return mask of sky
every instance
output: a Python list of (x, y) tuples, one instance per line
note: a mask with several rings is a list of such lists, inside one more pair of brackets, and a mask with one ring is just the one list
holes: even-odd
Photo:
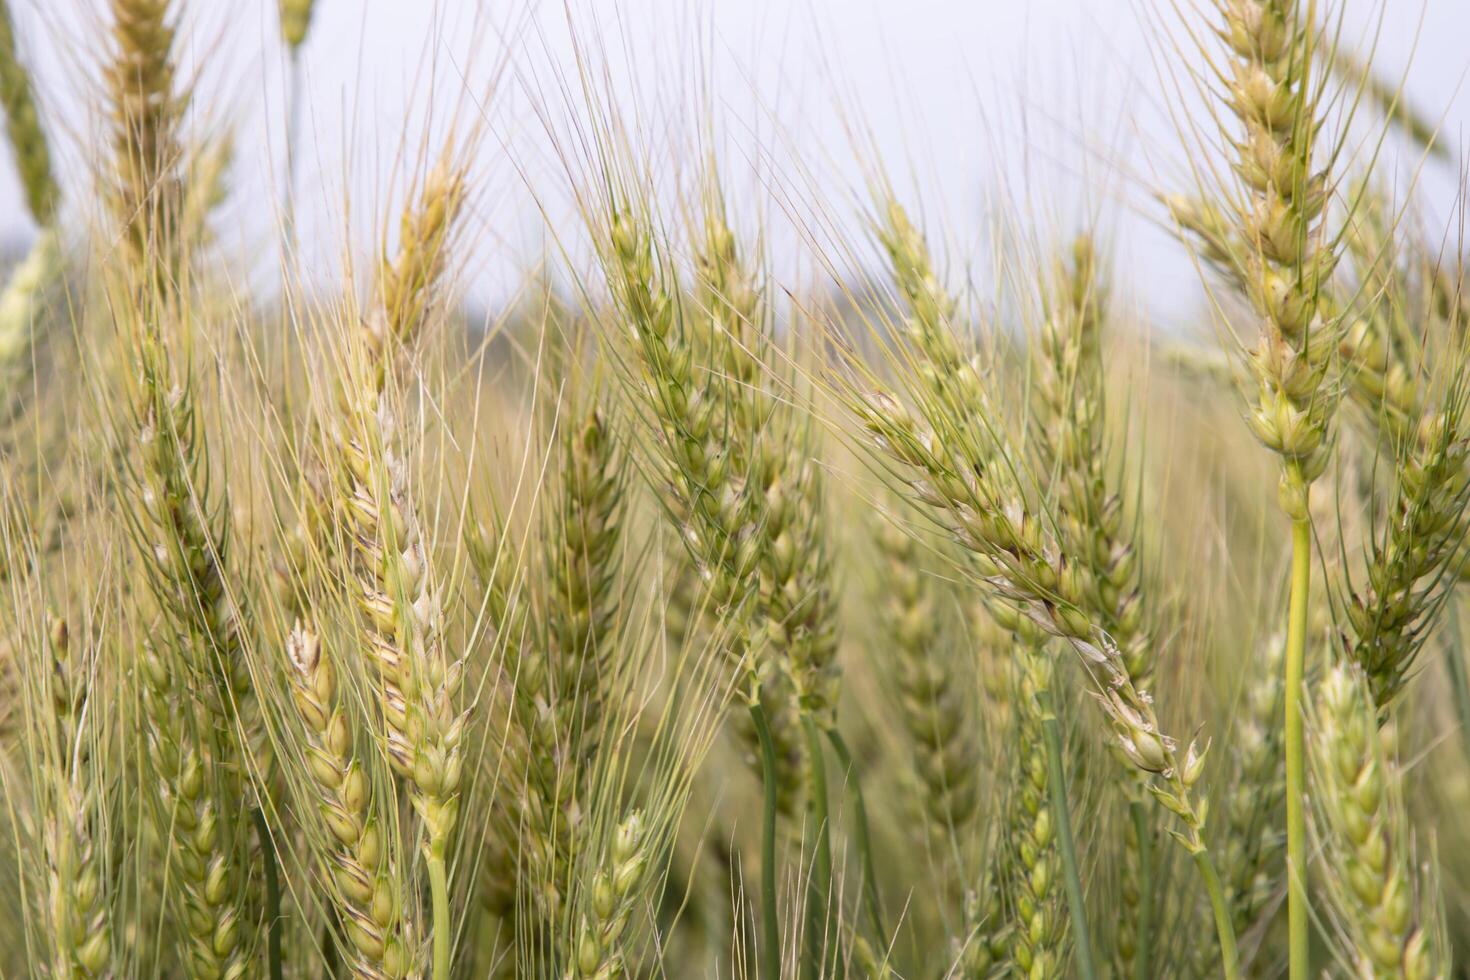
[[(312, 28), (294, 73), (278, 39), (276, 0), (191, 0), (183, 14), (177, 51), (184, 75), (198, 80), (193, 132), (233, 132), (232, 199), (218, 220), (221, 248), (237, 250), (267, 283), (278, 267), (288, 93), (298, 76), (298, 224), (306, 273), (328, 283), (351, 248), (361, 252), (384, 227), (423, 145), (432, 145), (455, 123), (481, 127), (465, 288), (492, 305), (514, 292), (527, 270), (565, 248), (579, 262), (578, 223), (567, 189), (588, 172), (564, 161), (587, 116), (579, 78), (591, 72), (673, 186), (700, 160), (700, 137), (710, 131), (744, 231), (765, 233), (777, 275), (808, 284), (830, 267), (848, 273), (871, 261), (873, 252), (833, 244), (856, 236), (871, 179), (882, 173), (942, 246), (951, 276), (983, 275), (1010, 236), (1038, 247), (1083, 227), (1096, 228), (1108, 243), (1121, 284), (1156, 321), (1184, 319), (1198, 301), (1199, 273), (1161, 228), (1155, 189), (1189, 189), (1205, 114), (1188, 67), (1201, 65), (1186, 26), (1202, 22), (1189, 0), (483, 0), (316, 0)], [(35, 70), (73, 221), (96, 218), (87, 189), (104, 135), (96, 68), (107, 49), (102, 0), (11, 0), (24, 58)], [(1343, 0), (1343, 36), (1360, 51), (1373, 46), (1380, 74), (1404, 84), (1408, 103), (1438, 121), (1449, 146), (1470, 143), (1470, 102), (1465, 95), (1470, 9), (1462, 0)], [(1456, 206), (1457, 164), (1420, 166), (1418, 155), (1390, 141), (1381, 165), (1440, 219)], [(0, 242), (18, 246), (32, 236), (11, 159), (0, 160)]]

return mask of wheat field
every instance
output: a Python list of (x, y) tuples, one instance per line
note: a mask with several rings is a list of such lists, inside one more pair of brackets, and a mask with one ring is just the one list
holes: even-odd
[[(745, 161), (714, 139), (720, 100), (705, 97), (668, 177), (653, 137), (602, 88), (617, 45), (588, 43), (534, 95), (574, 228), (547, 220), (548, 249), (503, 309), (474, 313), (472, 255), (499, 167), (521, 168), (473, 92), (433, 92), (439, 128), (409, 116), (382, 199), (342, 203), (376, 218), (328, 282), (302, 271), (293, 202), (315, 191), (289, 163), (269, 210), (278, 260), (264, 282), (221, 242), (231, 191), (231, 134), (210, 122), (207, 80), (181, 62), (188, 0), (103, 1), (86, 121), (55, 118), (29, 69), (37, 40), (0, 0), (0, 104), (34, 236), (0, 290), (0, 977), (73, 978), (914, 978), (1452, 978), (1470, 946), (1470, 670), (1461, 624), (1470, 587), (1470, 328), (1460, 214), (1435, 219), (1416, 177), (1463, 171), (1451, 143), (1345, 35), (1332, 0), (1147, 2), (1184, 161), (1131, 200), (1199, 273), (1193, 332), (1158, 331), (1118, 269), (1105, 195), (1060, 222), (1008, 206), (990, 256), (967, 255), (871, 154), (857, 201), (807, 173), (767, 174), (753, 210)], [(293, 66), (312, 57), (313, 10), (342, 0), (279, 0), (279, 43)], [(791, 277), (771, 256), (769, 213), (800, 214), (806, 272)], [(511, 86), (551, 49), (501, 40), (496, 85)]]

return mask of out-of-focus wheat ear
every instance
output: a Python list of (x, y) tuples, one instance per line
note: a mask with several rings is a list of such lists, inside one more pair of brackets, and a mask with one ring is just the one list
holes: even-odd
[(35, 337), (49, 296), (62, 279), (65, 263), (59, 235), (54, 228), (43, 228), (25, 257), (13, 270), (0, 293), (0, 390), (7, 392), (5, 401), (0, 401), (0, 419), (6, 418), (12, 407), (7, 401), (23, 387), (22, 382), (30, 370)]
[(924, 839), (936, 855), (949, 855), (954, 841), (964, 841), (980, 809), (981, 745), (966, 684), (962, 682), (944, 644), (934, 588), (935, 577), (925, 569), (919, 545), (909, 533), (885, 521), (876, 534), (883, 562), (879, 585), (882, 591), (879, 612), (892, 664), (900, 715), (913, 748), (915, 769), (922, 784), (919, 803), (924, 817)]
[(1327, 69), (1341, 80), (1345, 89), (1358, 95), (1413, 144), (1421, 150), (1445, 160), (1452, 159), (1454, 150), (1439, 138), (1439, 126), (1415, 109), (1401, 85), (1397, 86), (1381, 75), (1367, 59), (1350, 50), (1339, 39), (1338, 43), (1322, 46), (1317, 53)]
[(544, 626), (531, 641), (507, 652), (513, 688), (510, 693), (516, 740), (513, 746), (516, 778), (524, 780), (519, 797), (521, 853), (534, 913), (547, 923), (559, 921), (575, 857), (583, 850), (591, 811), (591, 785), (617, 679), (618, 553), (623, 521), (624, 480), (615, 436), (599, 408), (592, 408), (577, 422), (567, 425), (560, 440), (560, 473), (545, 542)]
[(46, 134), (40, 121), (29, 72), (18, 55), (14, 24), (7, 0), (0, 0), (0, 105), (5, 113), (9, 140), (24, 187), (28, 209), (41, 230), (24, 260), (13, 269), (0, 295), (0, 390), (8, 393), (0, 404), (0, 420), (4, 420), (17, 405), (11, 404), (12, 393), (19, 393), (30, 366), (34, 337), (47, 296), (62, 277), (65, 262), (60, 237), (54, 225), (60, 195), (54, 178)]
[(1222, 805), (1225, 828), (1221, 842), (1220, 865), (1226, 893), (1238, 934), (1243, 934), (1256, 922), (1279, 887), (1281, 858), (1284, 842), (1279, 830), (1285, 793), (1282, 765), (1282, 734), (1279, 723), (1282, 707), (1284, 637), (1276, 633), (1265, 642), (1247, 675), (1231, 744), (1233, 775)]
[(44, 816), (43, 837), (48, 874), (50, 930), (53, 975), (91, 978), (111, 975), (114, 964), (111, 901), (114, 884), (107, 875), (98, 850), (97, 834), (100, 827), (103, 779), (94, 769), (89, 749), (90, 737), (83, 729), (88, 697), (87, 680), (90, 651), (75, 648), (65, 619), (50, 616), (45, 641), (50, 670), (53, 746), (40, 757), (45, 760), (49, 792), (42, 795), (48, 807)]
[(548, 553), (549, 565), (552, 656), (556, 659), (557, 701), (563, 703), (566, 725), (561, 730), (571, 738), (572, 756), (585, 764), (596, 751), (602, 731), (603, 708), (615, 675), (613, 629), (617, 612), (617, 562), (623, 522), (624, 482), (615, 437), (601, 411), (593, 408), (565, 441), (560, 505)]
[(837, 661), (838, 633), (832, 563), (826, 525), (827, 508), (816, 447), (808, 436), (794, 439), (781, 460), (761, 467), (765, 474), (763, 519), (759, 527), (763, 540), (760, 597), (770, 650), (790, 677), (799, 708), (825, 731), (835, 728), (840, 672)]
[(209, 222), (214, 213), (228, 197), (230, 172), (234, 159), (234, 137), (231, 131), (225, 130), (190, 148), (181, 213), (180, 228), (180, 239), (196, 247), (210, 240)]
[[(1418, 253), (1428, 253), (1397, 227), (1403, 216), (1379, 181), (1364, 179), (1354, 190), (1355, 209), (1343, 235), (1356, 280), (1340, 299), (1349, 323), (1340, 344), (1343, 380), (1348, 397), (1366, 425), (1390, 452), (1399, 453), (1413, 440), (1415, 423), (1426, 410), (1431, 393), (1426, 346), (1444, 326), (1451, 335), (1459, 331), (1447, 323), (1454, 314), (1448, 309), (1436, 309), (1432, 294), (1439, 273), (1414, 268)], [(1432, 295), (1420, 300), (1418, 289), (1426, 289)]]
[(448, 146), (423, 181), (415, 199), (405, 208), (400, 223), (400, 236), (396, 253), (382, 255), (377, 281), (377, 307), (368, 323), (370, 339), (384, 357), (394, 357), (387, 344), (412, 345), (433, 301), (448, 259), (452, 235), (465, 198), (466, 186), (463, 164), (455, 158), (453, 148)]
[(851, 938), (851, 958), (850, 969), (866, 980), (895, 980), (899, 976), (893, 967), (888, 956), (880, 955), (869, 940), (860, 933), (855, 932)]
[(41, 123), (29, 72), (20, 58), (9, 1), (0, 2), (0, 106), (5, 111), (8, 137), (24, 187), (28, 208), (36, 223), (44, 228), (52, 225), (60, 195), (54, 177), (47, 138)]
[(305, 42), (311, 23), (315, 0), (279, 0), (279, 14), (282, 39), (293, 51), (298, 48)]
[(393, 825), (380, 819), (371, 781), (355, 749), (352, 724), (340, 705), (335, 669), (314, 632), (298, 623), (285, 641), (293, 702), (305, 736), (304, 757), (295, 762), (314, 784), (318, 799), (314, 817), (318, 822), (316, 829), (329, 844), (329, 857), (323, 869), (325, 891), (337, 907), (355, 976), (401, 978), (418, 973), (417, 944), (404, 938), (408, 927), (401, 910), (409, 885), (393, 861), (396, 850), (387, 836), (395, 833)]
[(1346, 956), (1355, 975), (1390, 976), (1423, 979), (1444, 976), (1447, 964), (1434, 924), (1433, 904), (1415, 879), (1393, 724), (1381, 726), (1367, 675), (1353, 664), (1335, 665), (1319, 683), (1313, 717), (1313, 826), (1325, 859), (1318, 863), (1326, 882), (1325, 894)]
[(189, 97), (176, 89), (170, 0), (111, 0), (114, 54), (105, 71), (113, 124), (113, 171), (109, 199), (141, 288), (166, 291), (177, 274), (179, 242), (177, 224), (182, 197), (181, 155), (177, 130)]

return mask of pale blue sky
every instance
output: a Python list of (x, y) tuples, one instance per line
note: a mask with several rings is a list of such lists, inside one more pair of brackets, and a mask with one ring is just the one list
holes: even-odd
[[(572, 76), (572, 31), (610, 63), (624, 111), (638, 116), (673, 159), (698, 128), (701, 104), (713, 104), (734, 183), (774, 238), (773, 258), (791, 277), (809, 273), (788, 215), (821, 195), (828, 213), (848, 213), (868, 162), (880, 158), (904, 195), (961, 256), (975, 254), (1003, 199), (1034, 219), (1043, 235), (1100, 212), (1116, 242), (1119, 271), (1164, 321), (1190, 308), (1198, 285), (1195, 270), (1148, 221), (1157, 215), (1146, 189), (1188, 181), (1169, 105), (1182, 80), (1165, 41), (1192, 0), (489, 0), (317, 0), (316, 21), (305, 49), (301, 218), (307, 261), (327, 276), (343, 247), (348, 198), (359, 247), (390, 186), (406, 127), (412, 144), (455, 112), (474, 116), (487, 106), (470, 289), (486, 300), (505, 295), (545, 245), (537, 207), (546, 207), (558, 228), (574, 228), (541, 120), (567, 111), (553, 85)], [(200, 74), (206, 103), (226, 108), (239, 134), (233, 209), (224, 222), (224, 246), (247, 249), (269, 272), (281, 184), (285, 65), (276, 35), (276, 0), (192, 0), (180, 57)], [(1407, 69), (1406, 90), (1412, 104), (1443, 122), (1451, 145), (1469, 140), (1470, 105), (1464, 92), (1470, 12), (1463, 0), (1387, 0), (1391, 14), (1371, 0), (1346, 0), (1345, 34), (1364, 45), (1379, 24), (1378, 65), (1395, 79)], [(74, 218), (91, 215), (82, 187), (97, 132), (89, 73), (101, 49), (99, 0), (12, 0), (26, 57), (35, 67), (60, 149)], [(0, 241), (21, 241), (30, 235), (10, 159), (0, 161)], [(1451, 211), (1457, 182), (1452, 166), (1428, 171), (1421, 187), (1441, 216)], [(1390, 153), (1388, 165), (1406, 174), (1414, 161)]]

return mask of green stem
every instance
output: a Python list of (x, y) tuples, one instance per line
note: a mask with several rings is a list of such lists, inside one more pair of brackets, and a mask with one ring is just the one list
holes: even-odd
[(776, 760), (773, 740), (763, 704), (758, 702), (750, 704), (749, 713), (760, 745), (763, 794), (761, 853), (761, 934), (759, 944), (759, 961), (762, 980), (780, 980), (780, 950), (779, 927), (776, 899), (777, 892), (775, 847), (778, 803), (777, 788)]
[(1069, 811), (1060, 726), (1052, 705), (1050, 692), (1039, 692), (1037, 697), (1041, 710), (1051, 803), (1057, 822), (1057, 841), (1061, 854), (1079, 976), (1083, 980), (1092, 980), (1096, 976), (1093, 953), (1076, 848)]
[(803, 972), (810, 969), (816, 977), (825, 978), (835, 975), (837, 945), (832, 934), (830, 901), (832, 873), (832, 857), (830, 839), (830, 813), (824, 757), (820, 732), (810, 715), (802, 714), (802, 725), (806, 736), (812, 780), (811, 808), (816, 828), (815, 850), (812, 873), (807, 894), (805, 934), (809, 960)]
[(834, 727), (828, 731), (828, 736), (845, 774), (845, 782), (852, 796), (855, 818), (855, 836), (864, 878), (864, 894), (866, 909), (876, 940), (886, 943), (887, 935), (883, 922), (881, 899), (878, 888), (872, 850), (870, 828), (862, 789), (855, 772), (850, 752), (841, 733)]
[(432, 905), (433, 953), (432, 980), (449, 980), (450, 973), (452, 929), (445, 854), (446, 844), (441, 836), (430, 840), (427, 864), (430, 880)]
[(1219, 877), (1207, 849), (1201, 848), (1192, 855), (1205, 883), (1214, 915), (1221, 951), (1223, 976), (1228, 980), (1239, 980), (1240, 974), (1236, 941), (1230, 911), (1227, 905)]
[(1140, 901), (1135, 961), (1135, 980), (1150, 980), (1152, 973), (1151, 967), (1154, 902), (1153, 887), (1153, 845), (1148, 807), (1140, 799), (1128, 803), (1138, 845)]
[(322, 976), (328, 980), (335, 980), (341, 975), (341, 963), (338, 950), (338, 937), (341, 932), (340, 916), (337, 912), (335, 905), (329, 905), (328, 909), (329, 923), (323, 926), (321, 939), (322, 957)]
[(1306, 520), (1294, 520), (1292, 527), (1292, 566), (1289, 613), (1285, 659), (1284, 719), (1287, 810), (1289, 977), (1293, 980), (1307, 980), (1309, 973), (1309, 909), (1306, 887), (1305, 786), (1305, 750), (1301, 699), (1305, 664), (1306, 636), (1311, 553), (1310, 523)]
[(259, 806), (251, 811), (261, 852), (266, 891), (266, 906), (267, 954), (270, 980), (282, 980), (283, 974), (280, 928), (280, 886), (277, 857), (263, 811)]

